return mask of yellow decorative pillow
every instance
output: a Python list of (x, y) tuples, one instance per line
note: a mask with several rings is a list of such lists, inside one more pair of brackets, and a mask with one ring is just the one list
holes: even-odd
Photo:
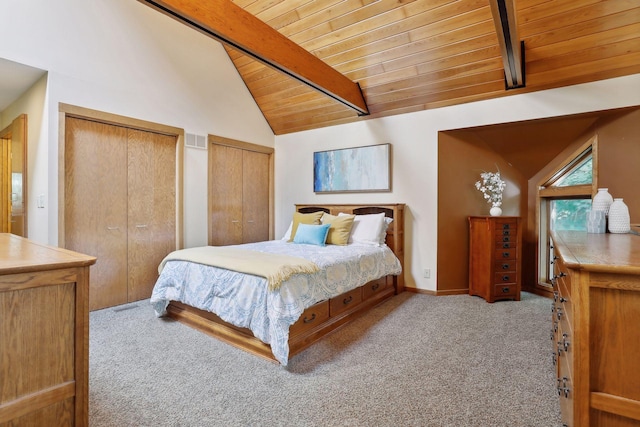
[(327, 244), (342, 245), (347, 245), (354, 221), (355, 215), (349, 215), (345, 214), (336, 216), (325, 213), (322, 217), (322, 224), (331, 224), (326, 241)]
[(320, 219), (324, 213), (322, 210), (317, 212), (305, 214), (297, 212), (293, 213), (293, 222), (291, 231), (291, 235), (288, 241), (293, 242), (297, 229), (299, 224), (320, 225), (321, 224)]

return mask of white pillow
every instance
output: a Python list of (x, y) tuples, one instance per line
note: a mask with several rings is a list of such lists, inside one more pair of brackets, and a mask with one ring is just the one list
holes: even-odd
[[(378, 214), (356, 215), (353, 224), (348, 243), (360, 243), (378, 246), (380, 245), (380, 239), (385, 223), (385, 213), (380, 213)], [(338, 215), (345, 215), (347, 214), (341, 213)]]
[(285, 240), (286, 241), (290, 240), (292, 231), (293, 223), (293, 221), (292, 220), (285, 234), (281, 240)]
[(382, 245), (386, 245), (386, 240), (387, 230), (389, 225), (393, 220), (393, 218), (387, 217), (385, 215), (384, 222), (384, 223), (382, 227), (381, 232), (379, 236), (379, 244)]

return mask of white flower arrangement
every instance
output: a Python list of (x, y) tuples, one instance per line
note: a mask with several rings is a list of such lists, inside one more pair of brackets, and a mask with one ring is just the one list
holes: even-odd
[(482, 181), (478, 181), (475, 183), (475, 187), (482, 192), (485, 199), (494, 207), (500, 207), (502, 203), (502, 194), (506, 186), (505, 181), (501, 179), (500, 172), (492, 173), (494, 172), (484, 172), (480, 174)]

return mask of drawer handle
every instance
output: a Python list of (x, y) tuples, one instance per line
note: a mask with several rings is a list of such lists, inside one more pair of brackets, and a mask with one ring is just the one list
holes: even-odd
[(343, 299), (343, 304), (346, 305), (347, 305), (352, 302), (353, 298), (354, 297), (350, 295), (350, 296), (346, 297), (348, 298)]
[(510, 237), (503, 237), (503, 242), (508, 242), (510, 241)]
[(137, 223), (136, 228), (146, 228), (149, 226), (146, 224), (138, 224)]
[(233, 220), (230, 222), (235, 223), (240, 223), (240, 220)]
[(563, 338), (562, 342), (564, 349), (565, 352), (567, 352), (569, 347), (570, 343), (567, 339), (568, 338), (568, 334), (567, 333), (563, 333)]
[(508, 230), (504, 230), (503, 232), (503, 236), (508, 236), (510, 235), (510, 231)]
[(560, 297), (559, 300), (561, 303), (567, 302), (567, 299), (563, 298), (565, 297)]
[(376, 291), (379, 288), (380, 284), (378, 283), (376, 283), (371, 286), (372, 291)]
[(111, 226), (107, 226), (107, 230), (111, 231), (118, 230), (119, 230), (119, 227), (115, 226), (116, 227)]
[(503, 258), (508, 258), (510, 254), (509, 252), (503, 252)]
[(503, 287), (502, 290), (503, 293), (509, 293), (510, 289), (509, 287)]
[(504, 270), (508, 270), (509, 268), (509, 264), (505, 264), (507, 263), (503, 264), (502, 265), (502, 269)]
[(508, 229), (510, 228), (509, 224), (503, 224), (503, 229)]
[[(509, 281), (510, 277), (508, 275), (504, 275), (502, 278), (503, 281), (505, 282)], [(503, 291), (504, 293), (504, 288)]]
[(316, 314), (314, 313), (311, 314), (313, 315), (309, 318), (305, 317), (303, 320), (304, 323), (310, 323), (314, 321), (316, 317)]
[(508, 243), (504, 243), (503, 246), (503, 248), (509, 248), (510, 246), (510, 244)]

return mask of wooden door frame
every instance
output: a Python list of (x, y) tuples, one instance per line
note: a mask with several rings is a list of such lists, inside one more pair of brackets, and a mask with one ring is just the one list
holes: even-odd
[[(269, 183), (268, 181), (269, 193), (268, 221), (269, 227), (269, 240), (273, 240), (275, 235), (274, 228), (275, 221), (274, 212), (274, 159), (275, 149), (271, 147), (261, 145), (223, 137), (214, 135), (208, 135), (208, 139), (207, 144), (214, 144), (267, 154), (269, 157)], [(207, 228), (211, 228), (210, 220), (212, 216), (212, 200), (209, 195), (213, 189), (207, 188)], [(211, 170), (211, 162), (209, 158), (211, 150), (208, 150), (207, 182), (210, 182)], [(210, 239), (210, 230), (208, 230), (207, 235)]]
[[(24, 237), (28, 237), (28, 157), (28, 115), (23, 113), (18, 115), (9, 125), (0, 131), (0, 138), (9, 140), (9, 152), (12, 153), (13, 143), (17, 133), (20, 140), (21, 147), (22, 191), (22, 217), (23, 224), (20, 236)], [(11, 182), (11, 173), (13, 167), (9, 166), (9, 182)], [(9, 220), (11, 220), (12, 212), (12, 208), (9, 209)], [(13, 162), (11, 158), (9, 165)]]
[(184, 129), (100, 111), (67, 104), (59, 103), (58, 162), (58, 243), (59, 247), (65, 247), (65, 157), (66, 135), (66, 118), (71, 117), (99, 122), (116, 126), (129, 128), (163, 134), (176, 137), (176, 186), (175, 190), (176, 194), (175, 208), (176, 214), (176, 249), (184, 248), (183, 225), (183, 174), (184, 152)]

